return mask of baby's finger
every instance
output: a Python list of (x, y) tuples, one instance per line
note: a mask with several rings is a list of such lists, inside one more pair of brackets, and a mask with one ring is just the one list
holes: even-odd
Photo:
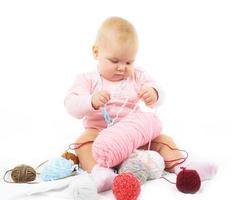
[(146, 106), (149, 106), (153, 105), (153, 102), (148, 102), (150, 103), (145, 103)]
[(143, 98), (143, 96), (145, 92), (145, 90), (141, 89), (143, 90), (139, 90), (141, 91), (138, 93), (139, 98)]
[(150, 95), (146, 90), (142, 96), (142, 99), (146, 99), (150, 97)]
[(106, 102), (110, 100), (110, 93), (106, 91), (103, 91), (101, 95), (103, 97), (106, 99)]
[(99, 97), (99, 101), (102, 105), (103, 104), (107, 103), (108, 100), (106, 100), (108, 99), (103, 96), (101, 96)]
[(153, 102), (153, 98), (151, 97), (149, 97), (144, 100), (146, 104), (149, 104)]

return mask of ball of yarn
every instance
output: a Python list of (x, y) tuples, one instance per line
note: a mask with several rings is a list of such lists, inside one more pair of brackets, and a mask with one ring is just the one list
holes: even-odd
[(36, 171), (31, 167), (27, 165), (20, 165), (18, 166), (17, 166), (12, 170), (11, 175), (12, 180), (16, 183), (26, 183), (32, 181), (34, 181), (36, 178)]
[(79, 160), (77, 156), (74, 154), (70, 152), (66, 151), (66, 152), (62, 154), (62, 158), (63, 157), (68, 160), (72, 160), (74, 163), (75, 164), (79, 164)]
[(40, 175), (42, 180), (45, 181), (57, 180), (58, 179), (70, 176), (72, 174), (73, 170), (73, 168), (74, 164), (72, 160), (68, 160), (62, 157), (56, 157), (58, 158), (54, 158), (48, 161), (42, 170)]
[(69, 185), (69, 190), (72, 197), (73, 195), (74, 200), (97, 200), (98, 198), (98, 196), (96, 184), (92, 178), (91, 175), (86, 173), (87, 174), (82, 174), (78, 175), (74, 181)]
[(115, 178), (113, 182), (112, 189), (113, 193), (117, 200), (136, 200), (140, 194), (141, 188), (139, 180), (131, 173), (129, 172), (125, 172), (120, 174), (116, 177)]
[(159, 135), (161, 129), (161, 125), (159, 120), (153, 113), (145, 112), (136, 112), (138, 113), (133, 113), (123, 118), (117, 123), (107, 128), (102, 130), (95, 140), (93, 144), (92, 149), (93, 156), (97, 163), (104, 167), (114, 167), (121, 163), (123, 160), (127, 159), (132, 152), (139, 147), (146, 144), (154, 138)]
[(191, 170), (183, 168), (183, 169), (177, 176), (176, 186), (178, 190), (184, 193), (195, 193), (200, 189), (201, 183), (200, 177), (196, 170)]
[(141, 160), (134, 158), (130, 158), (126, 160), (121, 164), (121, 165), (119, 169), (119, 174), (123, 173), (124, 172), (130, 172), (139, 180), (141, 184), (145, 183), (148, 177), (148, 170), (145, 165)]
[(163, 173), (165, 167), (165, 163), (163, 158), (158, 152), (149, 150), (137, 150), (129, 156), (131, 157), (129, 158), (140, 160), (145, 166), (147, 170), (147, 176), (148, 180), (151, 180), (160, 178)]

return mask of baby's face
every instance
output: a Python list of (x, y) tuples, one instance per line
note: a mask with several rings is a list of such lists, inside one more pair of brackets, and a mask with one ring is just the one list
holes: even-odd
[(112, 81), (119, 81), (125, 79), (126, 79), (133, 74), (133, 64), (135, 60), (136, 53), (136, 49), (130, 46), (121, 44), (119, 46), (118, 44), (114, 42), (109, 42), (112, 44), (108, 44), (104, 47), (99, 48), (95, 47), (93, 47), (93, 52), (95, 57), (98, 61), (99, 66), (98, 67), (99, 72), (101, 76), (102, 76), (106, 79)]

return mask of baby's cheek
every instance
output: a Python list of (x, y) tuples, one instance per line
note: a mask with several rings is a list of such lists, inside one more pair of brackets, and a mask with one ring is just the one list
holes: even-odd
[(129, 77), (133, 78), (134, 74), (134, 67), (130, 66), (128, 68), (127, 66), (127, 71), (128, 77)]

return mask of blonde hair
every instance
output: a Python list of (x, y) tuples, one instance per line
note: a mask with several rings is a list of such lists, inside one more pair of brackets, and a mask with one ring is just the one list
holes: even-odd
[(138, 38), (137, 33), (134, 27), (130, 22), (125, 19), (118, 17), (109, 17), (111, 18), (107, 18), (102, 24), (98, 31), (95, 42), (95, 46), (99, 46), (98, 47), (106, 45), (108, 41), (115, 40), (116, 42), (123, 43), (130, 45), (136, 48), (137, 50), (138, 46)]

